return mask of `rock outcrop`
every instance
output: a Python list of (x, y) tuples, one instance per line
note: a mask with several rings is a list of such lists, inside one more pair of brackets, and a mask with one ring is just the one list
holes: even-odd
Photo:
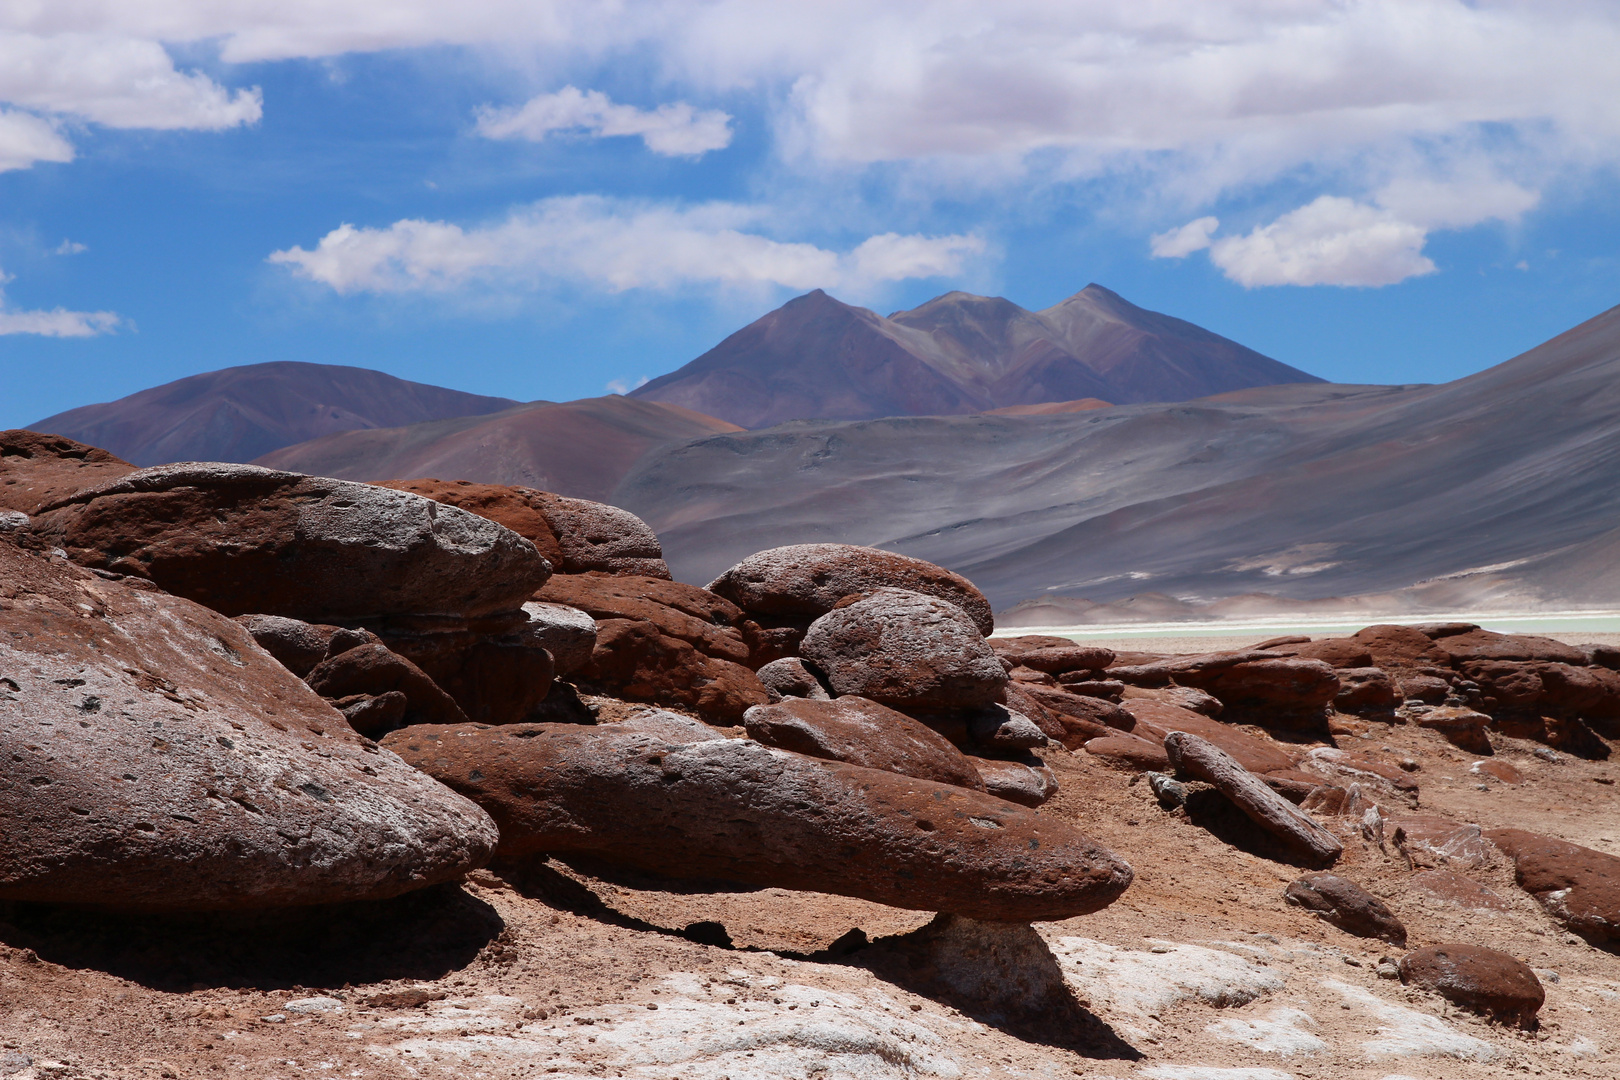
[(67, 563), (0, 544), (0, 754), (9, 762), (0, 786), (0, 898), (166, 911), (270, 907), (382, 898), (458, 877), (487, 861), (498, 837), (486, 813), (351, 731), (341, 715), (255, 644), (244, 627), (200, 605), (144, 585), (107, 580)]
[(33, 514), (42, 506), (64, 499), (85, 488), (98, 485), (135, 471), (137, 467), (105, 450), (60, 436), (19, 429), (0, 431), (0, 510)]
[(1133, 876), (1124, 861), (1066, 825), (979, 792), (768, 748), (751, 740), (717, 740), (678, 745), (646, 734), (564, 725), (519, 725), (496, 728), (423, 726), (395, 732), (383, 744), (487, 809), (500, 825), (502, 856), (577, 853), (668, 876), (697, 876), (854, 896), (894, 906), (950, 912), (978, 919), (1016, 922), (1067, 918), (1097, 910), (1119, 897)]
[(1620, 941), (1620, 858), (1588, 848), (1524, 830), (1514, 829), (1493, 829), (1483, 835), (1513, 860), (1518, 885), (1533, 896), (1552, 917), (1571, 931), (1594, 942), (1612, 946)]

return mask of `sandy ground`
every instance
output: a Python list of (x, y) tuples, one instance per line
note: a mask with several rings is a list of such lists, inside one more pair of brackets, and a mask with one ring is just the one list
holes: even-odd
[[(1536, 1032), (1488, 1023), (1376, 972), (1400, 948), (1344, 934), (1283, 901), (1283, 887), (1302, 871), (1219, 840), (1180, 811), (1165, 812), (1141, 783), (1085, 754), (1049, 753), (1063, 790), (1042, 812), (1073, 821), (1133, 863), (1137, 881), (1116, 905), (1092, 916), (1037, 927), (1049, 973), (1073, 995), (1069, 1013), (1029, 1030), (985, 1005), (920, 982), (907, 966), (906, 937), (930, 916), (821, 895), (644, 880), (598, 868), (535, 863), (475, 873), (463, 883), (380, 903), (269, 917), (123, 918), (27, 905), (0, 905), (0, 1078), (7, 1078), (584, 1077), (690, 1078), (1111, 1077), (1121, 1080), (1462, 1080), (1519, 1076), (1620, 1077), (1620, 957), (1559, 931), (1499, 862), (1451, 868), (1493, 891), (1492, 907), (1466, 907), (1433, 894), (1392, 844), (1364, 838), (1357, 821), (1330, 819), (1347, 843), (1338, 871), (1383, 897), (1406, 923), (1412, 947), (1460, 940), (1508, 951), (1538, 969), (1548, 995)], [(1534, 745), (1499, 738), (1497, 755), (1525, 777), (1511, 785), (1470, 773), (1473, 760), (1427, 730), (1370, 723), (1340, 744), (1390, 760), (1416, 759), (1422, 808), (1488, 827), (1518, 825), (1620, 855), (1615, 765), (1536, 756)], [(1382, 797), (1386, 818), (1410, 811), (1397, 797)]]

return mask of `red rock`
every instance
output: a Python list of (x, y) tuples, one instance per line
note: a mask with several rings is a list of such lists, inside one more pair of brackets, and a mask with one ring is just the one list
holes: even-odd
[(1505, 899), (1487, 887), (1469, 878), (1444, 870), (1425, 870), (1414, 874), (1409, 881), (1412, 888), (1422, 891), (1433, 898), (1458, 907), (1481, 910), (1509, 911), (1512, 907)]
[(1442, 706), (1413, 714), (1414, 721), (1419, 727), (1439, 731), (1449, 742), (1472, 753), (1488, 754), (1493, 752), (1486, 730), (1493, 720), (1489, 715), (1467, 708), (1452, 706)]
[(1393, 842), (1413, 867), (1475, 869), (1495, 865), (1498, 851), (1486, 839), (1478, 825), (1461, 823), (1439, 815), (1424, 814), (1395, 817), (1390, 820)]
[(1070, 693), (1117, 702), (1123, 698), (1126, 684), (1118, 680), (1077, 677), (1092, 674), (1088, 672), (1069, 672), (1059, 677), (1060, 685)]
[(1107, 669), (1107, 674), (1110, 678), (1132, 686), (1144, 688), (1158, 688), (1167, 686), (1171, 680), (1173, 672), (1169, 663), (1161, 661), (1138, 664), (1122, 664), (1117, 661)]
[(1091, 739), (1083, 743), (1086, 753), (1102, 758), (1109, 763), (1136, 771), (1167, 771), (1170, 766), (1169, 757), (1161, 744), (1125, 732)]
[(1620, 941), (1620, 858), (1553, 838), (1519, 829), (1494, 829), (1483, 834), (1514, 861), (1518, 885), (1537, 899), (1546, 911), (1569, 930), (1593, 942), (1609, 945)]
[(655, 873), (833, 893), (911, 909), (938, 910), (994, 921), (1055, 920), (1096, 911), (1119, 897), (1133, 876), (1127, 864), (1071, 827), (979, 792), (771, 749), (750, 740), (719, 740), (677, 746), (640, 733), (615, 733), (612, 726), (522, 725), (497, 728), (412, 728), (391, 734), (386, 744), (439, 780), (485, 806), (501, 826), (500, 855), (580, 854)]
[(1031, 808), (1038, 807), (1051, 799), (1058, 792), (1058, 784), (1051, 770), (1034, 754), (1026, 754), (1018, 760), (974, 757), (970, 759), (982, 779), (985, 791), (1001, 799)]
[(554, 574), (535, 595), (535, 600), (560, 604), (582, 610), (597, 620), (634, 619), (650, 622), (661, 635), (683, 640), (708, 657), (745, 665), (750, 660), (750, 650), (738, 625), (745, 619), (742, 610), (708, 590), (678, 582), (639, 575), (592, 572), (583, 574)]
[[(392, 652), (380, 643), (365, 645), (345, 651), (324, 661), (311, 671), (305, 680), (322, 698), (337, 699), (360, 695), (375, 697), (397, 691), (405, 696), (405, 723), (464, 723), (467, 718), (455, 700), (409, 660)], [(377, 738), (387, 729), (361, 731), (366, 735)]]
[(742, 719), (749, 736), (762, 744), (818, 758), (832, 760), (982, 791), (986, 788), (972, 761), (946, 739), (921, 722), (859, 696), (844, 696), (835, 700), (815, 701), (789, 697), (777, 704), (751, 707)]
[(1155, 688), (1127, 686), (1122, 693), (1122, 701), (1150, 700), (1163, 702), (1213, 718), (1219, 718), (1224, 708), (1221, 702), (1211, 694), (1191, 687), (1168, 686)]
[(1049, 674), (1058, 675), (1081, 671), (1088, 672), (1105, 669), (1114, 661), (1115, 653), (1111, 650), (1098, 646), (1071, 643), (1063, 646), (1044, 646), (1021, 652), (1017, 655), (1017, 661), (1023, 665)]
[(1419, 701), (1437, 705), (1444, 701), (1451, 691), (1450, 683), (1445, 679), (1436, 676), (1424, 674), (1403, 674), (1398, 681), (1401, 696), (1407, 701)]
[(1449, 667), (1451, 661), (1450, 654), (1427, 635), (1412, 627), (1388, 624), (1380, 624), (1364, 628), (1351, 636), (1351, 640), (1366, 648), (1371, 656), (1372, 666), (1398, 671), (1426, 667)]
[(1273, 646), (1255, 647), (1283, 655), (1320, 660), (1337, 669), (1369, 668), (1375, 666), (1371, 652), (1366, 644), (1353, 638), (1326, 638), (1317, 640), (1294, 643), (1283, 643)]
[(656, 626), (646, 619), (599, 619), (597, 638), (591, 660), (577, 672), (577, 682), (629, 699), (692, 709), (713, 723), (738, 724), (747, 708), (770, 703), (770, 695), (753, 671), (742, 665), (704, 655), (684, 640), (661, 634)]
[(983, 636), (995, 628), (990, 603), (966, 578), (926, 561), (871, 547), (819, 542), (775, 548), (753, 554), (717, 577), (707, 588), (752, 614), (820, 618), (847, 596), (886, 588), (903, 589), (949, 601), (966, 613)]
[(1399, 946), (1405, 946), (1407, 935), (1405, 927), (1385, 903), (1353, 882), (1330, 873), (1314, 873), (1295, 880), (1286, 887), (1284, 895), (1288, 902), (1311, 911), (1332, 925), (1356, 936), (1380, 939)]
[(236, 620), (251, 634), (256, 642), (293, 673), (301, 678), (327, 657), (332, 638), (341, 628), (330, 625), (311, 624), (287, 617), (255, 614), (238, 616)]
[(1545, 991), (1529, 966), (1507, 954), (1475, 945), (1447, 944), (1415, 950), (1402, 957), (1399, 966), (1401, 981), (1437, 993), (1458, 1005), (1528, 1028), (1534, 1026), (1535, 1016), (1545, 1001)]
[(1585, 667), (1586, 658), (1580, 649), (1549, 638), (1531, 635), (1507, 635), (1476, 628), (1466, 633), (1445, 637), (1438, 642), (1450, 656), (1453, 665), (1460, 667), (1472, 661), (1544, 661)]
[(785, 698), (789, 697), (825, 701), (832, 700), (831, 694), (816, 673), (799, 657), (786, 657), (762, 666), (756, 673), (762, 684)]
[(1513, 785), (1521, 784), (1524, 779), (1521, 773), (1508, 762), (1496, 760), (1475, 761), (1470, 767), (1470, 772), (1478, 775), (1489, 776), (1502, 782)]
[[(555, 671), (553, 659), (545, 644), (559, 641), (555, 625), (535, 618), (525, 609), (477, 619), (464, 619), (421, 616), (372, 621), (378, 637), (389, 649), (411, 661), (456, 701), (469, 719), (486, 723), (511, 723), (528, 719), (547, 697)], [(575, 644), (572, 630), (563, 639), (566, 644)], [(577, 618), (589, 619), (576, 611)]]
[(1136, 699), (1125, 702), (1123, 707), (1138, 721), (1132, 730), (1135, 734), (1152, 737), (1161, 742), (1171, 731), (1185, 731), (1206, 739), (1231, 756), (1250, 772), (1263, 773), (1293, 769), (1297, 758), (1272, 741), (1260, 738), (1197, 713), (1160, 701)]
[(77, 567), (0, 544), (0, 751), (7, 764), (0, 786), (0, 899), (167, 911), (269, 907), (384, 898), (458, 877), (486, 861), (498, 837), (483, 811), (352, 732), (341, 715), (259, 647), (240, 625), (195, 603), (147, 587), (102, 579)]
[(805, 637), (800, 653), (821, 668), (836, 695), (857, 694), (902, 710), (968, 709), (993, 703), (1008, 681), (1004, 668), (972, 622), (955, 604), (917, 593), (887, 588), (843, 600), (840, 606), (817, 619)]
[[(1009, 678), (1015, 682), (1026, 683), (1051, 687), (1059, 685), (1058, 680), (1051, 675), (1035, 669), (1021, 666), (1014, 666), (1008, 669)], [(1004, 667), (1007, 659), (1003, 656)]]
[(42, 506), (62, 500), (85, 488), (101, 484), (135, 471), (136, 466), (104, 450), (60, 436), (18, 429), (0, 431), (0, 509), (32, 514)]
[(185, 463), (140, 470), (49, 504), (35, 519), (35, 528), (85, 566), (149, 579), (166, 590), (228, 614), (280, 614), (319, 624), (407, 614), (474, 616), (517, 609), (546, 579), (550, 569), (530, 542), (481, 517), (410, 494), (357, 483), (283, 473), (247, 465)]
[(1136, 724), (1135, 718), (1123, 708), (1100, 699), (1073, 695), (1063, 691), (1025, 685), (1019, 688), (1023, 694), (1040, 705), (1044, 714), (1026, 713), (1039, 724), (1046, 735), (1071, 751), (1092, 739), (1130, 731)]
[(564, 561), (563, 550), (549, 522), (530, 500), (533, 489), (515, 486), (476, 483), (464, 480), (448, 481), (423, 478), (380, 482), (377, 486), (414, 493), (443, 504), (454, 506), (496, 522), (529, 540), (557, 571), (564, 572), (561, 565)]
[(1350, 713), (1391, 713), (1401, 700), (1395, 681), (1381, 668), (1373, 667), (1346, 668), (1338, 667), (1337, 672), (1341, 687), (1333, 702), (1335, 710)]
[(1315, 807), (1305, 805), (1311, 795), (1324, 786), (1320, 778), (1296, 769), (1291, 768), (1261, 773), (1260, 777), (1266, 784), (1290, 801), (1314, 813)]
[(1310, 725), (1321, 721), (1326, 707), (1339, 692), (1341, 684), (1334, 670), (1323, 661), (1270, 656), (1253, 652), (1204, 655), (1184, 658), (1169, 665), (1175, 682), (1207, 691), (1224, 703), (1227, 719), (1243, 719), (1270, 725), (1289, 726)]
[(1249, 647), (1254, 650), (1265, 651), (1274, 651), (1279, 647), (1307, 643), (1313, 641), (1309, 636), (1295, 635), (1285, 635), (1266, 640)]
[(1274, 791), (1213, 743), (1187, 732), (1174, 731), (1165, 738), (1164, 746), (1170, 762), (1178, 774), (1208, 782), (1257, 825), (1281, 842), (1294, 856), (1310, 865), (1330, 866), (1343, 851), (1340, 842), (1306, 813)]
[(1007, 658), (1016, 665), (1021, 654), (1034, 649), (1049, 647), (1067, 647), (1075, 644), (1072, 639), (1048, 635), (1023, 635), (1019, 636), (997, 637), (989, 639), (993, 649), (1000, 655)]

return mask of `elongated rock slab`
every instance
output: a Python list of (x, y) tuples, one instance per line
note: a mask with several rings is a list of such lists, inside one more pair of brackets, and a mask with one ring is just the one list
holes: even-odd
[(105, 580), (66, 562), (0, 545), (0, 772), (0, 899), (76, 903), (159, 911), (270, 907), (383, 898), (454, 878), (486, 862), (497, 839), (494, 824), (482, 810), (351, 731), (343, 717), (261, 648), (241, 625), (189, 601), (154, 590)]
[(983, 920), (1016, 921), (1055, 920), (1096, 911), (1120, 897), (1133, 874), (1125, 861), (1069, 826), (979, 792), (765, 747), (751, 740), (719, 740), (681, 745), (648, 734), (564, 725), (535, 724), (485, 728), (474, 725), (413, 727), (392, 733), (383, 745), (486, 808), (501, 826), (501, 856), (578, 853), (669, 876), (704, 877), (851, 896), (904, 908), (944, 911)]
[(1178, 771), (1210, 783), (1258, 825), (1281, 841), (1293, 852), (1316, 865), (1332, 865), (1343, 851), (1337, 838), (1247, 770), (1232, 757), (1209, 741), (1189, 733), (1176, 731), (1165, 737), (1164, 747), (1171, 763)]
[(916, 719), (855, 695), (824, 701), (788, 698), (777, 704), (751, 707), (742, 719), (750, 737), (766, 745), (821, 759), (833, 760), (982, 791), (985, 785), (971, 760), (944, 737)]

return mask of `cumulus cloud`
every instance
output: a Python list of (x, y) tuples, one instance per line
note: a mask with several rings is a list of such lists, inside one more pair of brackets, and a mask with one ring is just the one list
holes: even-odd
[(623, 201), (594, 196), (550, 198), (516, 211), (498, 224), (468, 229), (448, 222), (405, 219), (384, 228), (357, 228), (346, 223), (321, 238), (312, 251), (297, 246), (270, 254), (269, 261), (341, 293), (444, 292), (479, 283), (531, 287), (562, 278), (617, 292), (634, 288), (671, 289), (686, 286), (862, 287), (879, 282), (959, 273), (967, 258), (984, 250), (977, 236), (874, 236), (846, 254), (805, 243), (780, 241), (758, 233), (761, 208), (714, 202), (691, 207)]
[(54, 125), (47, 121), (27, 113), (5, 110), (0, 110), (0, 172), (29, 168), (39, 162), (68, 162), (74, 159), (74, 150), (71, 144), (61, 136)]
[[(50, 310), (18, 310), (11, 307), (0, 289), (0, 336), (26, 334), (60, 338), (90, 337), (114, 332), (123, 320), (115, 313), (106, 311), (94, 312), (71, 311), (60, 307)], [(0, 272), (0, 286), (10, 280), (10, 276)]]
[(1158, 258), (1181, 258), (1209, 247), (1211, 243), (1211, 235), (1219, 225), (1219, 219), (1212, 216), (1204, 216), (1180, 227), (1151, 237), (1150, 248), (1152, 256)]
[(53, 251), (52, 253), (59, 256), (65, 256), (78, 254), (88, 250), (87, 245), (67, 239), (64, 239)]
[(1435, 264), (1421, 253), (1428, 235), (1423, 227), (1401, 220), (1388, 211), (1340, 197), (1322, 196), (1309, 204), (1283, 215), (1269, 225), (1258, 227), (1245, 236), (1226, 237), (1210, 244), (1210, 258), (1228, 278), (1247, 287), (1267, 285), (1300, 285), (1383, 286), (1435, 271)]
[(480, 111), (477, 127), (478, 134), (497, 139), (522, 138), (537, 141), (556, 131), (576, 131), (598, 137), (639, 136), (651, 151), (668, 156), (697, 156), (727, 147), (731, 142), (730, 115), (718, 110), (699, 111), (685, 102), (664, 104), (651, 111), (616, 103), (600, 91), (582, 91), (571, 85), (553, 93), (536, 96), (520, 107), (509, 109), (486, 108)]

